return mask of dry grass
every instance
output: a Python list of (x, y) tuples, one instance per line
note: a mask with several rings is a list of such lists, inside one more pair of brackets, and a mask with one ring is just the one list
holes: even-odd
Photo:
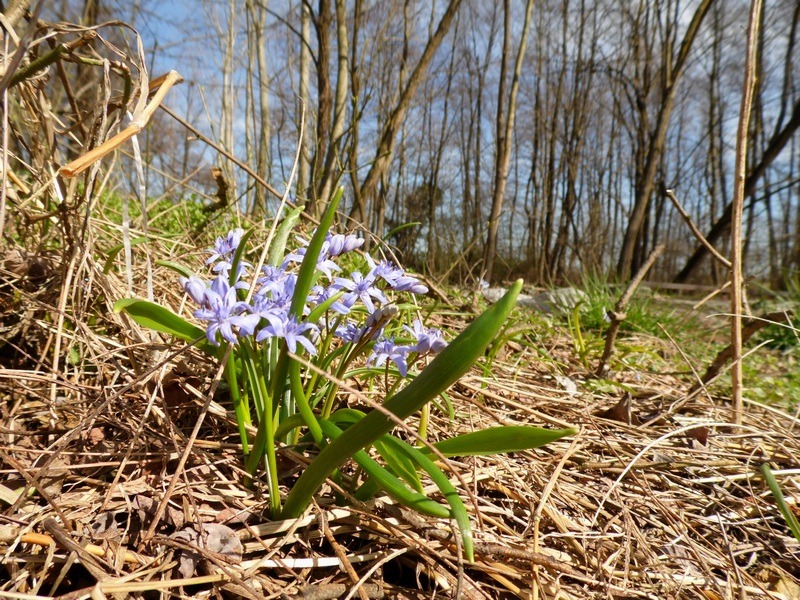
[[(330, 491), (320, 494), (320, 505), (299, 521), (275, 523), (265, 519), (266, 501), (243, 484), (235, 427), (223, 409), (205, 398), (214, 370), (189, 350), (164, 362), (168, 351), (86, 334), (72, 341), (93, 351), (98, 373), (62, 372), (55, 403), (47, 402), (51, 376), (33, 367), (0, 370), (8, 382), (2, 451), (4, 488), (9, 496), (25, 492), (5, 512), (6, 590), (50, 595), (96, 586), (105, 593), (133, 595), (149, 590), (250, 597), (339, 597), (354, 584), (338, 567), (345, 559), (369, 592), (394, 597), (452, 597), (458, 588), (466, 598), (528, 597), (551, 598), (624, 597), (677, 598), (796, 597), (797, 551), (757, 471), (761, 461), (770, 460), (790, 496), (796, 495), (798, 442), (791, 418), (775, 410), (752, 406), (741, 428), (725, 422), (729, 409), (698, 396), (685, 402), (686, 383), (666, 376), (642, 376), (628, 412), (602, 418), (592, 415), (618, 400), (566, 392), (553, 379), (552, 369), (523, 348), (494, 363), (491, 380), (473, 373), (452, 389), (457, 420), (434, 419), (433, 437), (501, 423), (580, 426), (579, 435), (536, 452), (455, 461), (476, 499), (476, 564), (461, 564), (449, 524), (427, 520), (383, 500), (346, 509), (329, 505)], [(206, 561), (180, 574), (188, 542), (174, 533), (215, 523), (226, 524), (223, 535), (236, 536), (228, 556), (197, 549)], [(181, 473), (174, 470), (202, 411), (205, 424)], [(169, 482), (180, 478), (152, 538), (145, 538)], [(283, 454), (287, 474), (298, 457), (287, 448)], [(36, 545), (33, 534), (48, 534), (53, 546)], [(132, 329), (120, 322), (120, 340)]]
[[(104, 172), (95, 167), (78, 184), (55, 177), (70, 138), (84, 153), (115, 133), (113, 78), (107, 77), (92, 111), (70, 113), (65, 124), (32, 98), (72, 93), (65, 82), (88, 75), (51, 68), (9, 90), (12, 137), (27, 143), (6, 145), (4, 248), (0, 273), (0, 393), (2, 397), (0, 500), (2, 504), (0, 597), (154, 597), (333, 598), (346, 597), (463, 598), (800, 598), (798, 552), (757, 470), (762, 462), (770, 461), (794, 508), (799, 486), (797, 420), (777, 410), (750, 405), (741, 427), (728, 423), (726, 399), (687, 394), (693, 380), (642, 372), (624, 382), (635, 391), (629, 399), (565, 390), (555, 377), (563, 371), (525, 345), (514, 345), (492, 364), (491, 377), (476, 369), (451, 390), (456, 420), (435, 417), (430, 429), (433, 439), (500, 423), (580, 427), (580, 434), (534, 452), (454, 461), (475, 500), (476, 563), (463, 563), (450, 524), (423, 518), (381, 498), (370, 505), (334, 506), (330, 487), (321, 491), (317, 504), (302, 520), (269, 522), (258, 482), (254, 490), (244, 485), (236, 430), (222, 394), (209, 398), (217, 370), (194, 350), (156, 338), (110, 310), (114, 301), (135, 290), (166, 304), (182, 310), (174, 273), (151, 263), (161, 247), (134, 254), (129, 275), (123, 268), (105, 273), (99, 248), (113, 244), (108, 224), (91, 210), (103, 190)], [(547, 350), (578, 382), (587, 372), (573, 357), (569, 338), (554, 334)], [(130, 104), (143, 104), (136, 91), (149, 88), (136, 69), (142, 57), (116, 56), (134, 75)], [(280, 453), (287, 486), (302, 466), (302, 457), (285, 447)], [(112, 51), (92, 38), (95, 45), (67, 51), (84, 69), (103, 69), (76, 58)], [(69, 42), (88, 33), (77, 28), (44, 28), (54, 40)], [(172, 250), (187, 265), (198, 248), (187, 244)], [(48, 147), (42, 141), (55, 123), (58, 135)], [(35, 54), (44, 47), (38, 41), (25, 52)]]

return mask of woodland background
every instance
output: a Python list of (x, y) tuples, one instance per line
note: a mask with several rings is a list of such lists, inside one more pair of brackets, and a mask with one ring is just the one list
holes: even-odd
[[(117, 20), (131, 24), (142, 36), (152, 78), (174, 68), (187, 80), (166, 98), (172, 110), (247, 164), (269, 183), (287, 182), (301, 140), (295, 196), (314, 214), (337, 185), (345, 185), (349, 227), (390, 235), (405, 264), (436, 276), (475, 281), (481, 276), (493, 281), (520, 274), (533, 283), (558, 283), (588, 273), (628, 278), (658, 243), (668, 248), (649, 276), (653, 280), (715, 284), (727, 277), (727, 270), (712, 263), (664, 192), (671, 188), (705, 236), (726, 254), (733, 192), (733, 158), (743, 75), (748, 4), (745, 0), (517, 0), (379, 1), (197, 0), (180, 2), (88, 0), (43, 6), (43, 18), (92, 25)], [(752, 116), (744, 220), (746, 274), (777, 288), (794, 285), (800, 271), (800, 92), (797, 42), (800, 4), (793, 0), (767, 0), (759, 33), (758, 81)], [(161, 110), (141, 139), (148, 197), (183, 202), (229, 201), (249, 212), (271, 215), (278, 199)], [(99, 89), (88, 70), (73, 91), (76, 100), (93, 106)], [(122, 157), (124, 168), (113, 172), (117, 190), (138, 185), (132, 159)], [(69, 111), (68, 98), (50, 97), (54, 111)], [(64, 162), (80, 148), (64, 147)], [(114, 42), (133, 45), (134, 36)], [(210, 167), (222, 170), (216, 182)]]

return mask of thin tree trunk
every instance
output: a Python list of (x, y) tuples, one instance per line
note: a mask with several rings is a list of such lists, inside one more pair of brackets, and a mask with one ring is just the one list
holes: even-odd
[(396, 140), (396, 134), (402, 124), (411, 101), (427, 70), (436, 52), (448, 31), (462, 0), (450, 0), (447, 8), (438, 25), (434, 34), (428, 41), (422, 55), (397, 102), (382, 128), (375, 157), (364, 181), (360, 187), (359, 202), (354, 205), (351, 216), (363, 222), (367, 214), (367, 204), (375, 192), (382, 175), (388, 169), (393, 153)]
[(510, 0), (504, 0), (504, 38), (501, 65), (496, 126), (497, 135), (496, 146), (496, 157), (493, 195), (483, 262), (483, 276), (485, 280), (492, 281), (495, 257), (497, 249), (497, 235), (507, 181), (511, 150), (510, 145), (514, 128), (516, 112), (516, 101), (533, 8), (534, 0), (527, 0), (525, 16), (522, 34), (519, 44), (512, 77), (511, 88), (505, 115), (502, 107), (505, 100), (506, 73), (510, 46)]
[(326, 152), (331, 142), (332, 108), (333, 102), (330, 77), (331, 29), (332, 21), (330, 0), (319, 0), (317, 18), (312, 17), (317, 36), (317, 60), (316, 64), (317, 78), (316, 139), (314, 152), (311, 167), (311, 180), (309, 184), (309, 197), (307, 207), (308, 212), (313, 215), (318, 214), (321, 199), (319, 195), (321, 183), (324, 177), (325, 160)]
[(675, 60), (673, 70), (668, 79), (656, 121), (656, 125), (649, 142), (640, 184), (638, 188), (634, 204), (625, 233), (617, 267), (617, 276), (623, 279), (630, 277), (635, 258), (637, 241), (641, 233), (655, 184), (655, 178), (666, 138), (667, 131), (679, 82), (683, 73), (689, 53), (704, 18), (712, 4), (713, 0), (702, 0), (695, 12), (684, 36), (679, 53)]
[[(258, 90), (257, 95), (259, 112), (257, 120), (258, 126), (258, 145), (256, 151), (256, 158), (257, 172), (264, 181), (270, 181), (270, 142), (271, 136), (269, 98), (269, 79), (267, 66), (265, 30), (266, 26), (266, 0), (262, 0), (256, 3), (253, 18), (256, 48)], [(255, 182), (255, 209), (266, 212), (267, 190)]]
[[(228, 15), (222, 78), (222, 92), (220, 116), (220, 143), (229, 152), (234, 152), (234, 116), (235, 94), (233, 79), (233, 74), (236, 67), (234, 57), (236, 33), (236, 0), (229, 0), (228, 7)], [(233, 165), (231, 161), (220, 158), (220, 166), (231, 189), (231, 197), (237, 197)]]
[(305, 199), (308, 193), (310, 174), (310, 164), (309, 160), (310, 146), (309, 126), (310, 102), (310, 78), (311, 56), (310, 43), (311, 29), (311, 19), (310, 8), (306, 2), (301, 2), (301, 31), (299, 65), (300, 72), (299, 85), (299, 99), (302, 110), (298, 111), (297, 122), (297, 132), (298, 140), (302, 147), (299, 158), (296, 192), (299, 198)]
[(355, 0), (350, 64), (351, 72), (349, 79), (351, 90), (351, 121), (348, 156), (348, 164), (354, 205), (361, 205), (360, 188), (358, 181), (358, 163), (360, 132), (360, 121), (358, 117), (361, 98), (361, 78), (357, 66), (359, 62), (359, 36), (362, 13), (362, 5), (361, 0)]
[(335, 0), (338, 62), (337, 60), (337, 80), (334, 107), (333, 121), (324, 166), (318, 188), (317, 198), (324, 202), (330, 197), (332, 188), (336, 185), (341, 175), (340, 171), (335, 167), (335, 163), (341, 159), (340, 152), (340, 142), (345, 130), (348, 100), (349, 82), (349, 55), (347, 25), (347, 18), (345, 0)]
[(746, 162), (749, 127), (749, 122), (756, 81), (756, 60), (758, 48), (758, 32), (762, 5), (761, 0), (752, 0), (747, 40), (747, 56), (736, 143), (736, 160), (731, 239), (731, 347), (733, 351), (731, 372), (733, 404), (732, 421), (741, 425), (743, 406), (742, 328), (743, 286), (742, 255), (742, 213), (745, 195), (744, 185), (746, 174)]

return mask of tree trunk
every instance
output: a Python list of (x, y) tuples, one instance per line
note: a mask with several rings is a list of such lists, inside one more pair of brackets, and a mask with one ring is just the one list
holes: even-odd
[(330, 136), (332, 120), (331, 110), (333, 103), (329, 68), (331, 48), (331, 27), (332, 21), (330, 0), (319, 0), (317, 17), (312, 19), (316, 30), (318, 47), (316, 67), (317, 75), (317, 95), (315, 149), (311, 163), (311, 180), (309, 184), (309, 196), (307, 206), (307, 211), (314, 216), (319, 212), (319, 203), (321, 199), (319, 195), (320, 189), (319, 185), (324, 177), (326, 149), (331, 142)]
[[(222, 146), (230, 152), (234, 152), (234, 122), (235, 102), (234, 73), (236, 66), (234, 56), (236, 33), (236, 15), (237, 11), (236, 0), (229, 0), (228, 7), (228, 14), (222, 77), (222, 92), (220, 116), (219, 139)], [(236, 197), (236, 189), (233, 162), (220, 156), (220, 167), (231, 188), (231, 197)]]
[(360, 201), (354, 205), (351, 215), (362, 223), (367, 214), (367, 203), (374, 194), (381, 177), (388, 168), (392, 158), (397, 133), (404, 119), (410, 103), (430, 64), (437, 50), (448, 31), (462, 0), (450, 0), (447, 8), (438, 25), (434, 34), (428, 41), (422, 55), (398, 100), (382, 128), (375, 157), (364, 181), (360, 187), (359, 195)]
[(324, 166), (318, 186), (316, 197), (324, 203), (330, 197), (332, 188), (336, 185), (341, 175), (341, 171), (335, 167), (335, 162), (340, 162), (340, 142), (345, 130), (349, 87), (349, 55), (345, 0), (335, 0), (338, 62), (336, 92), (334, 102), (332, 128), (328, 142)]
[(496, 156), (493, 195), (483, 262), (483, 278), (487, 281), (492, 281), (495, 257), (497, 249), (497, 235), (507, 181), (511, 150), (510, 146), (513, 133), (516, 113), (516, 101), (529, 30), (534, 1), (527, 0), (523, 29), (517, 52), (506, 113), (503, 114), (503, 103), (505, 99), (506, 74), (510, 47), (510, 0), (504, 0), (504, 38), (501, 63), (496, 126), (497, 137), (496, 144)]
[(299, 63), (300, 74), (299, 81), (299, 100), (301, 104), (302, 111), (298, 111), (297, 124), (298, 141), (301, 145), (301, 151), (299, 157), (296, 192), (301, 201), (305, 201), (308, 191), (310, 172), (309, 154), (310, 150), (310, 137), (308, 133), (310, 128), (310, 73), (311, 61), (310, 38), (311, 15), (309, 5), (305, 2), (301, 2), (301, 31)]
[[(666, 138), (667, 131), (679, 82), (683, 73), (690, 50), (704, 18), (712, 4), (713, 0), (702, 0), (694, 14), (685, 34), (671, 74), (667, 76), (666, 86), (658, 113), (655, 129), (650, 137), (640, 182), (637, 188), (634, 204), (625, 233), (617, 267), (618, 278), (626, 279), (631, 276), (636, 256), (636, 245), (642, 230), (646, 214), (655, 185), (655, 178)], [(672, 57), (667, 57), (665, 68)]]

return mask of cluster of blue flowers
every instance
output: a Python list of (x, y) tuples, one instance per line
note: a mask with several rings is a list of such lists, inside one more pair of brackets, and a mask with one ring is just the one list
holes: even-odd
[[(272, 338), (284, 339), (290, 352), (296, 353), (299, 345), (312, 356), (317, 354), (316, 342), (324, 335), (330, 334), (346, 343), (372, 342), (372, 351), (367, 360), (368, 365), (380, 366), (392, 361), (402, 376), (407, 375), (409, 358), (438, 353), (447, 345), (440, 331), (424, 327), (418, 319), (403, 327), (412, 343), (403, 344), (395, 343), (395, 338), (383, 336), (385, 326), (398, 311), (386, 295), (387, 290), (424, 295), (428, 290), (426, 286), (390, 261), (376, 262), (366, 255), (369, 273), (354, 272), (348, 277), (337, 276), (342, 271), (333, 259), (360, 247), (364, 241), (356, 236), (328, 233), (316, 264), (319, 278), (306, 301), (303, 314), (307, 317), (315, 307), (329, 301), (328, 314), (316, 324), (300, 320), (288, 315), (298, 277), (293, 271), (305, 256), (306, 248), (302, 247), (288, 254), (279, 267), (266, 266), (262, 269), (250, 302), (242, 301), (238, 290), (249, 290), (248, 273), (253, 267), (242, 260), (236, 266), (235, 276), (231, 277), (235, 255), (244, 234), (243, 229), (236, 229), (217, 239), (206, 262), (215, 276), (209, 282), (197, 276), (180, 278), (184, 290), (199, 307), (194, 313), (195, 318), (208, 323), (205, 335), (212, 344), (219, 345), (219, 337), (233, 345), (252, 335), (256, 343)], [(352, 311), (359, 304), (366, 308), (366, 319), (361, 311)], [(363, 324), (352, 319), (358, 314), (362, 314)]]

